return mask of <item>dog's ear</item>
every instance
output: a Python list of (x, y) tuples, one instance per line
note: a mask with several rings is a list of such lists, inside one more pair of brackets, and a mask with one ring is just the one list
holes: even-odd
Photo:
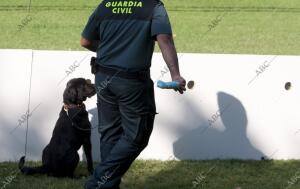
[(75, 87), (69, 86), (68, 88), (68, 85), (63, 94), (63, 102), (66, 104), (77, 104), (78, 94), (78, 93)]
[(84, 90), (85, 86), (79, 86), (77, 89), (77, 97), (76, 101), (77, 99), (77, 104), (79, 104), (86, 100), (87, 99), (87, 95), (85, 89)]
[(86, 83), (90, 85), (91, 85), (91, 80), (90, 79), (86, 79)]

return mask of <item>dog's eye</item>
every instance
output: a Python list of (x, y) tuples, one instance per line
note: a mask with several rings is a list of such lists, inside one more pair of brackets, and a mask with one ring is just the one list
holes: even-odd
[(89, 79), (87, 79), (86, 82), (87, 84), (91, 84), (91, 80)]

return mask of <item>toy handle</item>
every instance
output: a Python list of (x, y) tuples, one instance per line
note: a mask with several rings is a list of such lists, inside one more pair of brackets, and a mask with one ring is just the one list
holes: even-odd
[(157, 82), (157, 87), (161, 88), (162, 89), (175, 89), (179, 88), (179, 82), (176, 81), (166, 82), (159, 80)]

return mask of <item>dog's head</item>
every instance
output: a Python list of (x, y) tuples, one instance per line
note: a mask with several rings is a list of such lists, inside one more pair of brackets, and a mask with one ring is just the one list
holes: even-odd
[(89, 98), (96, 94), (96, 92), (95, 85), (91, 83), (91, 81), (87, 79), (87, 80), (83, 78), (75, 78), (68, 81), (68, 82), (65, 90), (63, 96), (63, 102), (68, 105), (73, 104), (77, 105), (82, 104), (83, 100), (84, 102), (89, 96)]

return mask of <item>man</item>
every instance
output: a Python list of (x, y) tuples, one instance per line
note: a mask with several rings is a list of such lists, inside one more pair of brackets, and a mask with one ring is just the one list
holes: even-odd
[(182, 94), (185, 90), (186, 81), (180, 75), (176, 50), (173, 41), (171, 28), (167, 13), (162, 3), (158, 0), (104, 0), (97, 8), (91, 16), (82, 34), (81, 45), (90, 50), (97, 53), (96, 63), (97, 67), (97, 72), (95, 78), (95, 83), (97, 88), (99, 128), (100, 139), (101, 162), (96, 168), (93, 175), (87, 182), (85, 186), (86, 189), (118, 189), (121, 182), (121, 178), (129, 168), (132, 163), (140, 153), (147, 146), (153, 127), (154, 119), (156, 112), (153, 83), (151, 79), (149, 70), (153, 53), (155, 41), (157, 41), (162, 52), (164, 59), (168, 66), (173, 81), (179, 82), (179, 86), (177, 90)]

